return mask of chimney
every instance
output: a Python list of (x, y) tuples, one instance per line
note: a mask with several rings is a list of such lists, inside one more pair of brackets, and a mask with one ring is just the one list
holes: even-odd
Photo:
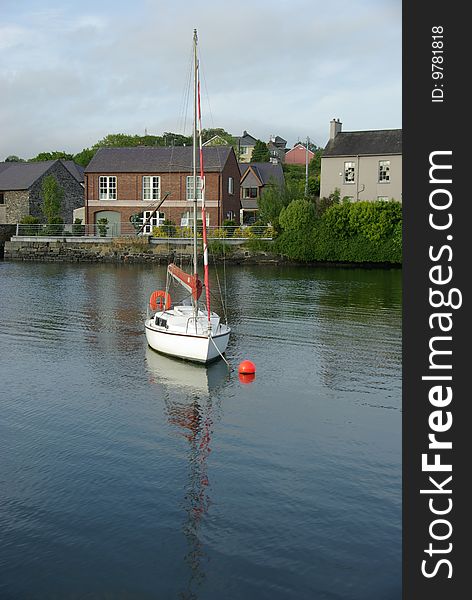
[(331, 140), (335, 138), (337, 134), (341, 132), (342, 130), (342, 123), (337, 119), (333, 118), (330, 123), (330, 135), (329, 139)]

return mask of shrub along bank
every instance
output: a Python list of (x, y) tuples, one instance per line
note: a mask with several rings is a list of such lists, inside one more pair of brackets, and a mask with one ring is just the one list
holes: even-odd
[(310, 262), (314, 261), (353, 262), (361, 263), (370, 262), (400, 264), (402, 260), (402, 208), (399, 202), (372, 201), (344, 202), (332, 205), (322, 212), (318, 210), (313, 202), (303, 199), (293, 201), (280, 212), (279, 220), (281, 232), (275, 243), (276, 251), (289, 259)]

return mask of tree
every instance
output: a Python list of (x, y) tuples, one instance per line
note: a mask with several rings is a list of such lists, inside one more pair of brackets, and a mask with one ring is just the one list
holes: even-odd
[(270, 153), (266, 143), (260, 140), (257, 140), (253, 150), (251, 158), (251, 162), (269, 162), (270, 158)]
[(272, 181), (271, 184), (264, 189), (258, 202), (259, 210), (259, 217), (262, 222), (268, 224), (270, 223), (277, 233), (280, 231), (279, 216), (283, 208), (287, 207), (293, 200), (303, 197), (303, 192), (297, 183), (286, 183), (283, 187)]
[(61, 159), (66, 160), (73, 160), (73, 155), (65, 152), (66, 151), (55, 151), (51, 152), (42, 152), (35, 157), (31, 159), (30, 158), (30, 162), (35, 162), (53, 160)]
[(59, 184), (55, 177), (52, 175), (47, 175), (42, 182), (42, 201), (43, 199), (42, 211), (49, 223), (57, 223), (57, 219), (60, 218), (60, 214), (64, 192), (63, 188)]
[(19, 157), (15, 155), (8, 155), (10, 156), (6, 157), (5, 162), (26, 162), (25, 159)]
[(92, 159), (97, 151), (96, 149), (86, 148), (80, 152), (76, 154), (73, 158), (74, 162), (84, 167), (86, 167)]

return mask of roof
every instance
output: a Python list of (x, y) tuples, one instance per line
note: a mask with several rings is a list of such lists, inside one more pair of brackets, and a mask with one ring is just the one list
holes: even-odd
[(257, 141), (257, 138), (255, 138), (246, 131), (244, 131), (242, 136), (238, 137), (237, 135), (235, 138), (239, 145), (248, 146), (254, 146)]
[(216, 145), (212, 143), (218, 141), (221, 141), (222, 143), (218, 145), (229, 145), (229, 142), (225, 139), (219, 135), (215, 135), (202, 144), (202, 146), (207, 146)]
[(382, 130), (347, 132), (339, 132), (334, 139), (329, 140), (322, 154), (323, 157), (336, 156), (377, 155), (402, 154), (402, 129), (394, 129), (392, 130)]
[[(292, 148), (285, 153), (288, 154), (295, 150), (300, 150), (300, 149), (306, 152), (306, 146), (300, 142), (299, 142)], [(312, 150), (308, 149), (308, 153), (313, 155), (315, 154)]]
[(241, 199), (241, 207), (244, 209), (258, 209), (258, 200), (256, 199)]
[[(146, 147), (117, 148), (100, 148), (85, 169), (85, 173), (95, 173), (172, 172), (190, 172), (192, 168), (193, 147), (189, 146), (161, 147)], [(203, 148), (204, 168), (206, 172), (221, 172), (233, 150), (231, 146), (207, 146)], [(199, 168), (199, 156), (197, 152), (197, 168)]]
[(264, 185), (271, 183), (271, 180), (275, 180), (279, 185), (283, 185), (285, 181), (282, 167), (279, 163), (277, 164), (266, 162), (259, 162), (255, 163), (239, 163), (241, 178), (245, 176), (247, 170), (252, 167), (256, 175)]
[(55, 160), (32, 162), (16, 162), (0, 163), (0, 190), (6, 191), (27, 190), (57, 162), (61, 162), (78, 182), (84, 182), (83, 168), (72, 161), (57, 159)]
[(276, 135), (278, 136), (272, 136), (269, 141), (269, 142), (273, 143), (278, 147), (285, 147), (287, 142), (287, 140), (286, 140), (280, 136)]
[(61, 160), (62, 163), (76, 180), (80, 183), (84, 183), (84, 167), (78, 164), (71, 160)]

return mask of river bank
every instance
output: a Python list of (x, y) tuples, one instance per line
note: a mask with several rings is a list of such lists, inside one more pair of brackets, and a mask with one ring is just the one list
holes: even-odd
[[(118, 238), (111, 240), (104, 238), (66, 238), (62, 239), (42, 237), (13, 239), (4, 242), (4, 260), (11, 261), (69, 263), (108, 263), (139, 264), (149, 263), (166, 265), (169, 261), (176, 260), (185, 264), (190, 263), (192, 259), (192, 245), (183, 240), (153, 242), (147, 238)], [(214, 242), (211, 254), (214, 261), (237, 265), (288, 265), (381, 268), (399, 268), (402, 264), (371, 262), (325, 261), (303, 261), (291, 259), (271, 250), (272, 242), (266, 241), (264, 249), (255, 247), (242, 240), (227, 240)]]

